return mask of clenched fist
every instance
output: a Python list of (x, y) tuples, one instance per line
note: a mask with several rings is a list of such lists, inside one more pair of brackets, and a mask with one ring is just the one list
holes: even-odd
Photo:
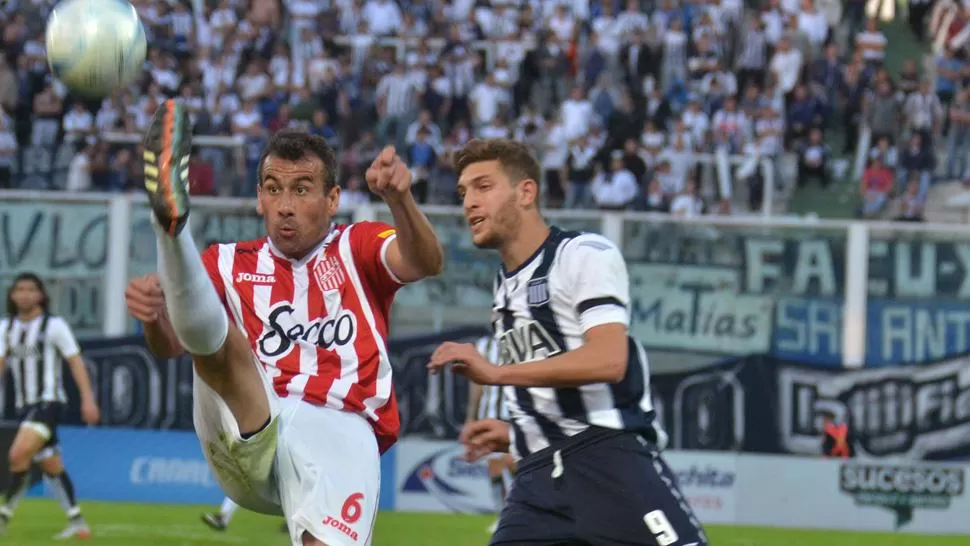
[(125, 293), (126, 302), (130, 315), (143, 323), (154, 323), (165, 314), (165, 299), (157, 275), (147, 275), (133, 279), (129, 283)]
[(382, 198), (386, 202), (401, 198), (410, 194), (412, 178), (410, 170), (405, 163), (396, 153), (395, 149), (391, 146), (386, 146), (367, 170), (365, 176), (367, 184), (371, 191)]

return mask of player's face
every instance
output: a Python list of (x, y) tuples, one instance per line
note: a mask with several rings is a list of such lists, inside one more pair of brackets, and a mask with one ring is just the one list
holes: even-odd
[(498, 161), (484, 161), (472, 164), (465, 168), (458, 182), (458, 193), (462, 200), (466, 219), (469, 224), (473, 243), (480, 248), (499, 248), (517, 233), (522, 223), (520, 206), (523, 197), (520, 191), (520, 184), (513, 184)]
[(338, 208), (340, 191), (339, 187), (327, 189), (324, 176), (324, 167), (321, 159), (312, 155), (296, 161), (284, 160), (274, 156), (268, 156), (263, 164), (261, 181), (258, 187), (258, 212), (263, 215), (268, 235), (274, 244), (283, 254), (293, 259), (300, 259), (315, 248), (327, 234), (331, 220)]
[(11, 298), (19, 312), (30, 312), (36, 309), (42, 303), (43, 295), (39, 287), (31, 280), (24, 279), (17, 282), (14, 286), (11, 293)]

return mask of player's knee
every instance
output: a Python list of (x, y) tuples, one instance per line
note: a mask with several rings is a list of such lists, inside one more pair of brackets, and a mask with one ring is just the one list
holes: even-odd
[(43, 473), (50, 477), (54, 477), (58, 476), (64, 472), (63, 460), (58, 456), (51, 456), (40, 462), (40, 467)]
[(302, 542), (303, 546), (327, 546), (327, 544), (322, 541), (311, 535), (309, 531), (304, 531), (302, 538)]

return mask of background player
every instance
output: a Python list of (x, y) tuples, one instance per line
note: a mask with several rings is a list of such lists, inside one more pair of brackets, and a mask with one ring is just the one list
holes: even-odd
[[(466, 424), (481, 420), (494, 419), (508, 420), (508, 414), (502, 401), (502, 388), (494, 385), (483, 386), (469, 381), (469, 398), (466, 414)], [(507, 493), (511, 486), (515, 468), (515, 461), (508, 453), (493, 453), (488, 458), (488, 473), (490, 481), (491, 490), (497, 513), (501, 513), (504, 507)], [(495, 363), (499, 362), (498, 344), (493, 336), (485, 336), (476, 342), (476, 350), (491, 362)], [(497, 526), (497, 521), (488, 527), (487, 531), (493, 534)]]
[(646, 356), (642, 346), (628, 335), (629, 295), (626, 267), (619, 248), (601, 235), (566, 232), (547, 225), (539, 211), (539, 165), (524, 144), (502, 140), (473, 140), (455, 155), (458, 189), (475, 246), (498, 249), (503, 265), (494, 282), (494, 325), (503, 364), (495, 367), (470, 344), (445, 343), (435, 351), (428, 366), (433, 370), (449, 364), (476, 383), (502, 386), (512, 423), (488, 419), (465, 426), (463, 436), (472, 457), (481, 456), (486, 449), (507, 448), (522, 461), (491, 545), (554, 544), (701, 546), (708, 544), (704, 533), (678, 488), (675, 476), (658, 453), (667, 440), (653, 421)]
[(345, 226), (331, 223), (340, 201), (336, 155), (324, 139), (288, 129), (273, 135), (260, 161), (257, 211), (264, 216), (268, 239), (212, 246), (200, 257), (187, 226), (189, 207), (187, 171), (192, 127), (183, 106), (169, 99), (157, 111), (145, 135), (145, 182), (157, 230), (159, 276), (133, 280), (126, 294), (131, 313), (145, 324), (146, 341), (156, 355), (192, 354), (195, 373), (195, 427), (212, 470), (223, 490), (239, 505), (258, 512), (285, 514), (294, 545), (368, 545), (377, 509), (380, 475), (379, 454), (395, 443), (400, 425), (386, 344), (389, 309), (399, 286), (440, 272), (444, 254), (432, 228), (410, 193), (411, 173), (391, 148), (383, 150), (366, 174), (369, 187), (387, 203), (397, 228), (373, 221)]
[(100, 412), (94, 397), (89, 376), (73, 333), (64, 319), (49, 314), (49, 299), (43, 281), (34, 273), (22, 273), (16, 277), (7, 294), (7, 316), (0, 320), (0, 377), (9, 366), (15, 394), (15, 405), (22, 421), (8, 453), (10, 479), (0, 511), (0, 533), (3, 533), (28, 485), (31, 463), (37, 462), (60, 501), (69, 519), (68, 525), (55, 539), (86, 538), (92, 534), (76, 502), (74, 486), (64, 467), (57, 435), (57, 426), (67, 399), (62, 380), (63, 360), (67, 362), (78, 388), (81, 400), (81, 415), (84, 422), (93, 425), (100, 421)]
[(207, 512), (202, 515), (202, 520), (206, 525), (215, 530), (223, 531), (227, 529), (232, 517), (239, 507), (231, 498), (226, 497), (223, 501), (218, 512)]
[[(207, 526), (214, 530), (221, 531), (225, 531), (234, 515), (240, 507), (230, 498), (226, 496), (221, 504), (218, 512), (208, 512), (203, 514), (201, 519)], [(286, 523), (284, 522), (281, 530), (284, 532), (289, 532)]]

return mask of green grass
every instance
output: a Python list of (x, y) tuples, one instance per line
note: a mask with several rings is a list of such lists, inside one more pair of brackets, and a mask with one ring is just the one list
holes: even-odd
[[(209, 546), (241, 544), (288, 546), (288, 537), (280, 532), (280, 519), (244, 512), (238, 513), (227, 532), (214, 532), (203, 526), (199, 519), (200, 512), (214, 507), (125, 504), (88, 502), (82, 506), (95, 534), (87, 544), (99, 546)], [(970, 543), (969, 537), (931, 537), (897, 534), (873, 534), (713, 526), (708, 529), (711, 545), (718, 546), (924, 546), (956, 546)], [(485, 530), (492, 517), (438, 514), (382, 513), (378, 519), (373, 546), (486, 546), (488, 537)], [(24, 503), (10, 526), (8, 536), (0, 539), (0, 543), (21, 546), (46, 546), (52, 543), (50, 537), (60, 530), (66, 521), (58, 506), (54, 502), (33, 500)]]

